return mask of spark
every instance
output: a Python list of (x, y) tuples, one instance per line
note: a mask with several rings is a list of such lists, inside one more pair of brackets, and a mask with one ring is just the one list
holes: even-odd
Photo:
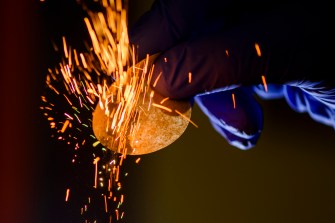
[(47, 101), (45, 97), (46, 96), (41, 96), (41, 100), (46, 103), (47, 103)]
[(140, 162), (141, 158), (140, 157), (136, 159), (135, 163), (138, 164)]
[(236, 109), (236, 106), (235, 95), (236, 94), (232, 93), (232, 97), (233, 105), (234, 109)]
[(167, 97), (165, 98), (160, 101), (160, 104), (162, 104), (168, 100), (169, 100), (169, 97)]
[(263, 75), (261, 76), (264, 88), (267, 93), (268, 91), (268, 89), (265, 76)]
[(94, 180), (95, 184), (94, 182), (94, 188), (97, 188), (97, 177), (98, 173), (97, 175), (98, 169), (98, 163), (100, 159), (100, 157), (98, 157), (94, 159), (93, 163), (95, 166), (95, 182)]
[(81, 52), (80, 54), (80, 57), (83, 65), (86, 70), (88, 67), (84, 56)]
[(104, 196), (105, 210), (106, 213), (108, 213), (107, 199), (105, 194)]
[(73, 116), (72, 118), (69, 114), (65, 113), (64, 114), (65, 116), (72, 120), (73, 120)]
[(77, 52), (74, 48), (73, 53), (74, 51), (74, 55), (76, 66), (77, 66), (81, 65), (79, 63), (78, 54), (77, 56)]
[(119, 219), (119, 212), (116, 208), (115, 213), (116, 211), (116, 218), (118, 222)]
[(179, 111), (178, 110), (174, 110), (175, 112), (188, 121), (194, 126), (197, 128), (198, 128), (198, 125), (196, 124), (190, 119)]
[(53, 86), (49, 85), (50, 90), (51, 88), (58, 96), (60, 94)]
[(69, 187), (66, 191), (66, 194), (65, 201), (68, 202), (70, 191)]
[(261, 57), (261, 52), (260, 47), (258, 43), (255, 43), (255, 46), (254, 44), (256, 52), (259, 57)]
[(97, 147), (98, 144), (99, 146), (100, 142), (101, 141), (97, 141), (95, 142), (94, 142), (92, 146), (95, 147)]
[(120, 157), (119, 166), (123, 166), (122, 165), (125, 155), (121, 155)]
[(156, 86), (162, 74), (162, 73), (161, 71), (155, 80), (153, 84), (153, 87), (157, 87)]
[(65, 120), (65, 121), (61, 130), (62, 133), (64, 133), (70, 122), (69, 120)]
[(65, 57), (68, 58), (69, 54), (68, 56), (68, 51), (65, 37), (63, 36), (62, 38), (63, 42), (63, 46)]
[(171, 112), (172, 112), (172, 109), (169, 108), (165, 106), (154, 103), (152, 103), (153, 106), (159, 108), (160, 108), (166, 111)]
[(77, 115), (75, 113), (74, 115), (78, 121), (80, 124), (81, 122), (81, 121)]
[(191, 83), (192, 81), (192, 73), (190, 71), (188, 74), (188, 83)]
[(120, 168), (121, 167), (117, 166), (116, 171), (115, 182), (118, 182), (119, 180), (119, 176)]

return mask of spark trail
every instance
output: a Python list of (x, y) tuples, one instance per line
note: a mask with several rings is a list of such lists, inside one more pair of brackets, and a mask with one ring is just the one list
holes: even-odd
[[(157, 95), (150, 87), (154, 66), (150, 65), (152, 60), (149, 56), (138, 64), (135, 48), (129, 44), (127, 25), (127, 6), (122, 4), (122, 0), (100, 0), (101, 11), (95, 12), (83, 5), (87, 15), (83, 20), (90, 38), (91, 45), (85, 52), (72, 48), (66, 37), (62, 37), (62, 47), (55, 47), (62, 50), (62, 59), (53, 69), (49, 68), (46, 77), (46, 84), (48, 91), (45, 95), (41, 96), (42, 104), (40, 108), (47, 119), (53, 132), (52, 136), (73, 148), (71, 162), (78, 172), (86, 162), (90, 164), (93, 171), (91, 183), (94, 192), (87, 195), (87, 199), (82, 202), (81, 214), (86, 221), (95, 221), (89, 217), (89, 211), (95, 209), (94, 204), (99, 203), (104, 205), (103, 210), (108, 216), (109, 222), (117, 222), (122, 221), (125, 214), (122, 208), (126, 198), (122, 192), (123, 179), (128, 175), (122, 173), (122, 165), (128, 154), (144, 154), (135, 150), (135, 146), (141, 139), (153, 134), (143, 131), (140, 120), (145, 120), (152, 122), (152, 117), (159, 117), (158, 121), (166, 125), (171, 133), (167, 135), (163, 132), (156, 131), (151, 128), (149, 132), (154, 132), (163, 138), (159, 140), (160, 145), (145, 145), (148, 149), (144, 153), (151, 152), (166, 146), (178, 138), (186, 128), (189, 122), (196, 126), (190, 119), (191, 110), (189, 104), (176, 102), (178, 106), (173, 108), (168, 107), (175, 102), (167, 98), (162, 98), (156, 103), (152, 100)], [(108, 144), (94, 132), (93, 113), (99, 111), (104, 118), (100, 120), (103, 126), (103, 134), (107, 135)], [(76, 192), (71, 186), (64, 188), (67, 203), (71, 203), (71, 199)], [(161, 110), (175, 114), (172, 116), (164, 115)], [(153, 81), (155, 86), (160, 79), (161, 74)], [(191, 72), (188, 77), (190, 85), (192, 81)], [(140, 158), (136, 158), (135, 164), (140, 163)], [(164, 132), (167, 128), (162, 128)]]
[[(126, 6), (122, 4), (121, 0), (99, 1), (102, 11), (94, 12), (83, 6), (88, 15), (84, 20), (91, 42), (91, 49), (82, 52), (71, 47), (66, 38), (62, 37), (63, 58), (54, 69), (49, 68), (46, 77), (47, 93), (41, 97), (42, 104), (40, 108), (48, 121), (53, 132), (52, 137), (64, 142), (73, 149), (71, 163), (78, 166), (88, 157), (82, 158), (88, 154), (87, 150), (91, 151), (91, 163), (94, 174), (91, 185), (95, 190), (83, 203), (81, 214), (86, 221), (95, 220), (90, 218), (88, 214), (90, 209), (94, 209), (94, 200), (100, 199), (104, 206), (104, 210), (108, 215), (109, 220), (115, 222), (122, 221), (124, 214), (122, 206), (126, 197), (122, 193), (122, 180), (126, 174), (122, 174), (121, 167), (127, 155), (126, 139), (129, 132), (136, 130), (136, 117), (137, 113), (134, 102), (138, 101), (141, 95), (146, 94), (145, 87), (150, 81), (147, 74), (150, 70), (146, 62), (143, 67), (136, 67), (136, 54), (134, 48), (130, 46), (128, 38)], [(112, 119), (106, 124), (106, 128), (114, 131), (116, 152), (104, 147), (96, 138), (92, 130), (92, 113), (97, 105)], [(66, 202), (71, 203), (70, 188), (65, 188)], [(109, 103), (119, 104), (116, 110), (109, 111)]]

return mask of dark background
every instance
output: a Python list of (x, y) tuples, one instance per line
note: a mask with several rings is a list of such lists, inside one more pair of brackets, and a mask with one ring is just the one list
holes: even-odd
[[(190, 125), (182, 136), (175, 143), (163, 150), (143, 156), (140, 165), (134, 165), (134, 157), (127, 158), (125, 168), (129, 175), (124, 185), (125, 205), (125, 223), (209, 222), (335, 222), (335, 146), (334, 129), (314, 122), (308, 115), (294, 113), (283, 100), (261, 101), (264, 112), (264, 130), (257, 146), (249, 151), (241, 151), (231, 146), (212, 129), (205, 116), (195, 106), (192, 118), (199, 126), (198, 130)], [(52, 67), (58, 59), (52, 48), (51, 41), (60, 41), (61, 36), (65, 35), (72, 44), (79, 47), (86, 35), (80, 8), (73, 0), (48, 0), (44, 1), (1, 1), (1, 76), (1, 160), (0, 164), (1, 202), (1, 222), (42, 222), (58, 223), (63, 222), (84, 222), (78, 211), (78, 200), (82, 199), (74, 190), (69, 204), (64, 202), (65, 192), (69, 184), (75, 182), (73, 172), (69, 171), (69, 164), (72, 158), (67, 147), (51, 138), (48, 124), (38, 108), (40, 104), (40, 95), (44, 93), (44, 76), (48, 67)], [(130, 0), (131, 22), (150, 7), (151, 1), (138, 1)], [(84, 178), (92, 173), (77, 173), (76, 177)]]

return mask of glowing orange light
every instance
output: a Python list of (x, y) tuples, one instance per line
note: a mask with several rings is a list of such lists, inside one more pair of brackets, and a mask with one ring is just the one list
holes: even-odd
[(261, 52), (260, 47), (258, 43), (255, 43), (255, 48), (258, 56), (261, 57)]
[(262, 77), (262, 81), (264, 86), (265, 91), (268, 92), (268, 89), (265, 76), (264, 75), (260, 76)]
[(175, 110), (176, 113), (180, 115), (180, 116), (184, 118), (197, 128), (198, 128), (198, 125), (197, 125), (190, 119), (179, 111), (177, 110)]
[(233, 105), (234, 109), (236, 109), (236, 104), (235, 97), (234, 93), (232, 93), (232, 97)]
[(68, 189), (67, 188), (66, 193), (65, 201), (68, 202), (70, 191), (70, 189)]

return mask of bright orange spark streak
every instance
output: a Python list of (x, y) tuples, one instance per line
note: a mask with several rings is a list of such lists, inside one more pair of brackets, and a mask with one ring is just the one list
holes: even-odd
[(83, 65), (85, 69), (88, 67), (84, 56), (81, 52), (80, 54), (80, 57), (82, 61)]
[(72, 106), (72, 103), (69, 99), (64, 93), (63, 95), (71, 106)]
[(64, 133), (66, 129), (67, 128), (69, 123), (70, 123), (69, 120), (65, 120), (65, 121), (61, 130), (61, 133)]
[(190, 71), (188, 74), (188, 83), (191, 83), (192, 81), (192, 73)]
[(51, 88), (58, 96), (60, 94), (53, 86), (49, 85), (50, 90)]
[(235, 97), (234, 93), (232, 93), (232, 97), (233, 105), (234, 109), (236, 109), (236, 104)]
[(116, 214), (116, 218), (118, 222), (119, 219), (119, 213), (117, 209), (115, 210)]
[(119, 173), (120, 169), (118, 165), (117, 167), (116, 172), (115, 182), (118, 182), (119, 180)]
[(153, 64), (151, 67), (147, 80), (147, 85), (150, 85), (150, 81), (151, 81), (154, 69), (155, 65)]
[(192, 124), (197, 128), (198, 128), (198, 125), (197, 125), (191, 120), (186, 116), (177, 110), (175, 110), (176, 113), (180, 115), (180, 116), (184, 118)]
[(66, 196), (65, 201), (68, 202), (69, 195), (70, 191), (70, 189), (67, 189), (66, 192)]
[(229, 51), (227, 50), (225, 50), (226, 55), (229, 57)]
[(109, 178), (108, 183), (108, 191), (111, 191), (111, 180)]
[(266, 92), (268, 92), (268, 90), (265, 76), (264, 75), (260, 76), (262, 77), (262, 81)]
[(42, 101), (46, 103), (47, 103), (47, 101), (45, 97), (46, 96), (41, 96)]
[(258, 43), (255, 43), (255, 48), (258, 56), (261, 57), (261, 52), (260, 47)]
[(120, 162), (119, 161), (119, 166), (122, 166), (123, 161), (124, 157), (124, 155), (121, 155)]
[(162, 74), (162, 73), (161, 71), (155, 80), (153, 86), (154, 88), (156, 86), (158, 81), (160, 78)]
[(135, 162), (137, 164), (140, 162), (141, 158), (137, 158)]
[(124, 201), (124, 196), (125, 195), (121, 194), (120, 203), (123, 203)]
[(71, 52), (72, 52), (70, 47), (69, 52), (69, 56), (68, 63), (71, 68), (72, 66), (72, 57)]
[(162, 99), (160, 103), (161, 104), (162, 104), (168, 100), (169, 100), (169, 97), (165, 97), (167, 98)]
[(68, 58), (68, 53), (66, 41), (65, 37), (63, 35), (62, 39), (63, 41), (64, 53), (66, 58)]
[(77, 52), (74, 48), (74, 56), (76, 65), (79, 66), (79, 61), (77, 53)]
[(149, 54), (147, 54), (146, 57), (145, 65), (143, 71), (144, 75), (145, 73), (146, 75), (148, 66), (149, 58)]
[(86, 97), (91, 104), (93, 104), (95, 103), (91, 100), (93, 99), (89, 99), (91, 98), (87, 95)]
[(105, 211), (107, 213), (108, 213), (107, 200), (106, 195), (104, 195)]
[(156, 104), (157, 103), (152, 103), (153, 106), (156, 107), (163, 109), (169, 112), (172, 112), (172, 109), (169, 108), (162, 105)]
[[(88, 18), (84, 18), (84, 21), (86, 25), (90, 35), (93, 45), (94, 50), (98, 55), (101, 51), (101, 50), (99, 46), (99, 42), (95, 33), (90, 23)], [(86, 69), (85, 65), (84, 66)]]
[(98, 165), (97, 165), (100, 159), (100, 157), (98, 157), (94, 159), (93, 164), (95, 164), (95, 183), (94, 188), (97, 188), (97, 179)]

